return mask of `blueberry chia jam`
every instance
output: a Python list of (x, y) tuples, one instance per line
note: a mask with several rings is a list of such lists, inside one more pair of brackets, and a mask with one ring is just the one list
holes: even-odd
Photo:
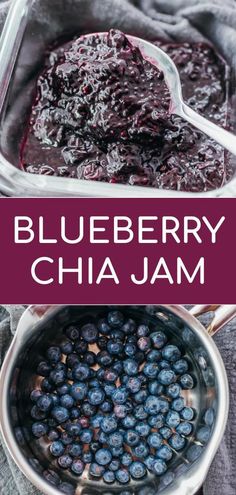
[[(65, 326), (62, 337), (58, 340), (47, 345), (34, 369), (35, 383), (33, 390), (31, 385), (29, 401), (28, 424), (30, 438), (41, 448), (43, 444), (51, 465), (73, 477), (101, 481), (108, 485), (125, 485), (133, 481), (142, 481), (149, 476), (160, 477), (169, 471), (172, 462), (189, 447), (196, 425), (194, 421), (197, 412), (188, 403), (188, 391), (197, 386), (190, 361), (183, 346), (175, 343), (157, 324), (141, 322), (135, 318), (128, 318), (120, 310), (108, 308), (101, 317), (75, 322)], [(208, 442), (211, 428), (204, 426), (198, 431), (198, 442), (202, 445)]]
[[(149, 186), (162, 189), (198, 192), (212, 190), (220, 187), (231, 178), (232, 172), (229, 162), (229, 155), (216, 143), (179, 117), (169, 113), (171, 101), (162, 71), (143, 58), (139, 49), (133, 45), (121, 31), (110, 30), (108, 34), (81, 37), (50, 52), (43, 72), (39, 75), (35, 100), (32, 107), (28, 128), (21, 149), (21, 166), (26, 171), (32, 173), (124, 184)], [(227, 125), (227, 66), (211, 47), (203, 43), (175, 44), (159, 42), (155, 43), (168, 53), (178, 67), (181, 79), (184, 99), (194, 109), (220, 126)]]

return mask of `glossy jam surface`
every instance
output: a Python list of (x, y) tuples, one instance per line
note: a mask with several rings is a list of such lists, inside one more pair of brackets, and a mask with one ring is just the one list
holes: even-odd
[[(198, 192), (210, 190), (220, 187), (230, 178), (231, 172), (227, 155), (221, 147), (177, 116), (169, 116), (170, 95), (164, 80), (163, 73), (143, 58), (138, 48), (133, 47), (124, 34), (111, 29), (108, 35), (79, 38), (62, 46), (50, 53), (46, 65), (37, 82), (37, 94), (32, 109), (27, 133), (24, 138), (21, 153), (21, 165), (27, 172), (123, 184), (151, 186), (157, 188)], [(227, 118), (227, 94), (225, 78), (227, 68), (211, 47), (201, 43), (193, 44), (169, 44), (157, 42), (172, 58), (179, 69), (185, 101), (193, 108), (221, 126), (225, 126)]]

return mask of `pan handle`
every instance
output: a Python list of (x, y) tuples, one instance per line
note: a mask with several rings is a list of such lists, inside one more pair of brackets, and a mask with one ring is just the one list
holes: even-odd
[(193, 316), (197, 317), (209, 312), (214, 312), (213, 318), (207, 328), (207, 331), (210, 336), (212, 336), (218, 332), (224, 325), (233, 319), (236, 315), (236, 305), (206, 305), (196, 305), (191, 308), (190, 312)]

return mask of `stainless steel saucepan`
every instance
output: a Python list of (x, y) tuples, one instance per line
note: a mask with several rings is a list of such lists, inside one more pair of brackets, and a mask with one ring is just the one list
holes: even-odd
[[(111, 487), (101, 482), (91, 481), (86, 475), (80, 478), (59, 469), (48, 453), (48, 445), (45, 440), (32, 439), (30, 424), (30, 405), (29, 394), (39, 379), (34, 373), (35, 366), (42, 358), (45, 347), (50, 343), (61, 342), (63, 338), (63, 329), (68, 323), (88, 317), (98, 318), (106, 311), (106, 306), (29, 306), (20, 320), (16, 333), (3, 364), (0, 376), (0, 421), (2, 434), (11, 455), (20, 469), (37, 488), (47, 495), (58, 495), (66, 489), (66, 493), (78, 495), (111, 495), (115, 493), (126, 495), (192, 495), (196, 493), (204, 481), (223, 435), (228, 415), (229, 397), (227, 377), (221, 356), (211, 336), (236, 314), (236, 305), (218, 306), (220, 305), (196, 306), (190, 311), (179, 305), (158, 305), (154, 306), (123, 306), (122, 311), (128, 316), (134, 316), (138, 321), (154, 323), (166, 332), (174, 342), (186, 350), (186, 354), (191, 365), (191, 374), (195, 376), (196, 386), (191, 390), (185, 392), (186, 403), (195, 409), (194, 429), (185, 449), (173, 456), (167, 473), (160, 477), (152, 475), (138, 482), (133, 481), (125, 486), (115, 485)], [(206, 330), (196, 317), (207, 311), (214, 311), (214, 318)], [(200, 440), (199, 432), (204, 426), (209, 432), (209, 440), (203, 444)]]

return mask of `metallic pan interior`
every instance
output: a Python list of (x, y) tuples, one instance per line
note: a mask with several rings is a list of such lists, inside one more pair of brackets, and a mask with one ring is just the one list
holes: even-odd
[[(88, 15), (86, 20), (80, 16), (80, 4), (66, 0), (62, 2), (55, 0), (12, 0), (9, 15), (3, 31), (0, 43), (0, 166), (0, 179), (1, 189), (5, 194), (17, 196), (46, 196), (103, 197), (199, 197), (236, 196), (236, 176), (230, 182), (221, 188), (213, 191), (202, 193), (187, 193), (176, 191), (162, 190), (150, 187), (132, 186), (91, 181), (29, 174), (18, 168), (20, 142), (27, 122), (30, 107), (35, 88), (35, 80), (42, 64), (45, 52), (49, 44), (60, 38), (71, 37), (79, 34), (100, 31), (107, 31), (111, 26), (109, 21), (94, 20)], [(230, 106), (234, 113), (236, 108), (232, 100), (235, 96), (234, 72), (236, 68), (232, 67), (230, 95), (232, 102)], [(146, 34), (137, 25), (137, 31), (131, 34), (145, 38)], [(116, 22), (113, 26), (125, 30), (121, 20)], [(231, 167), (236, 171), (236, 158), (232, 156)], [(230, 118), (236, 125), (235, 113)]]
[[(54, 472), (58, 469), (48, 454), (48, 446), (41, 440), (32, 439), (30, 434), (29, 391), (37, 379), (32, 370), (40, 359), (44, 348), (50, 342), (61, 341), (63, 327), (70, 322), (90, 319), (102, 315), (106, 307), (102, 306), (60, 306), (47, 308), (36, 306), (37, 312), (28, 308), (20, 321), (17, 332), (3, 365), (0, 378), (0, 420), (2, 433), (9, 450), (15, 461), (24, 474), (41, 490), (48, 495), (59, 495), (61, 482), (70, 482), (74, 495), (93, 495), (119, 493), (130, 495), (193, 495), (202, 484), (221, 440), (227, 420), (228, 410), (228, 391), (227, 378), (221, 357), (215, 345), (200, 323), (181, 306), (123, 306), (122, 311), (128, 316), (134, 315), (137, 320), (157, 325), (168, 333), (172, 341), (184, 346), (191, 361), (191, 373), (195, 375), (197, 384), (193, 390), (186, 393), (186, 402), (196, 410), (193, 433), (184, 451), (175, 455), (167, 473), (160, 478), (150, 477), (136, 483), (131, 482), (124, 487), (120, 486), (109, 487), (101, 482), (93, 482), (85, 477), (77, 479), (70, 473), (59, 471), (60, 478), (56, 487), (46, 482), (42, 474), (49, 469)], [(214, 409), (214, 422), (211, 428), (211, 435), (207, 445), (199, 446), (199, 458), (194, 462), (189, 462), (192, 445), (198, 443), (195, 439), (197, 430), (204, 425), (204, 413), (209, 408)]]

